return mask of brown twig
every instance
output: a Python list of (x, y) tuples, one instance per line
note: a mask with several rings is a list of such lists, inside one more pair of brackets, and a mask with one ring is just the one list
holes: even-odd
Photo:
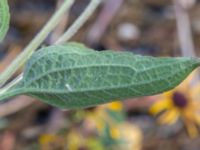
[(102, 37), (108, 27), (116, 14), (121, 6), (123, 2), (123, 0), (106, 0), (105, 2), (104, 0), (104, 4), (103, 8), (100, 13), (97, 19), (90, 29), (87, 36), (87, 43), (90, 45), (96, 44)]
[[(180, 45), (180, 49), (181, 49), (182, 56), (187, 57), (195, 57), (196, 54), (195, 53), (193, 39), (191, 29), (191, 25), (189, 16), (188, 12), (188, 8), (186, 8), (187, 6), (183, 5), (183, 1), (179, 0), (173, 0), (174, 4), (174, 7), (176, 19), (178, 33), (178, 37)], [(188, 6), (188, 7), (192, 7), (190, 6)], [(191, 0), (186, 0), (189, 1)]]
[[(68, 14), (69, 16), (68, 10), (63, 17), (63, 19), (61, 21), (54, 30), (52, 34), (51, 33), (50, 42), (52, 44), (63, 34), (68, 23), (68, 18), (69, 18)], [(61, 6), (59, 5), (62, 5), (64, 1), (65, 0), (58, 0), (57, 3), (57, 7), (56, 5), (57, 9)]]
[(22, 109), (33, 104), (34, 100), (33, 98), (25, 96), (20, 96), (18, 97), (17, 97), (11, 100), (12, 101), (7, 101), (7, 102), (0, 105), (0, 118), (10, 115), (17, 112)]

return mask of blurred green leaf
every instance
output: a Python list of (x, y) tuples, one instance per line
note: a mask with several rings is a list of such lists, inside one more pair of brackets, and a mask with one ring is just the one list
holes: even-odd
[(9, 28), (10, 16), (9, 12), (9, 8), (7, 0), (0, 0), (0, 42), (3, 40)]
[(105, 149), (101, 142), (98, 138), (91, 138), (87, 140), (86, 143), (86, 144), (88, 148), (88, 150), (104, 150)]

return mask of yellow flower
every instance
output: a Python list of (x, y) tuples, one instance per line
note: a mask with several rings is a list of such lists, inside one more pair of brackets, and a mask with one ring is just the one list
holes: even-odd
[(39, 141), (41, 145), (48, 144), (56, 139), (56, 136), (52, 134), (46, 134), (42, 135), (39, 139)]
[(66, 140), (67, 144), (67, 150), (77, 150), (84, 145), (85, 140), (80, 133), (79, 134), (76, 130), (72, 130), (68, 133), (67, 138), (67, 142)]
[(200, 87), (200, 83), (195, 81), (197, 81), (197, 80), (195, 72), (192, 73), (187, 79), (176, 88), (175, 89), (165, 93), (160, 96), (160, 99), (153, 104), (150, 109), (150, 113), (154, 115), (160, 115), (158, 118), (158, 122), (162, 124), (166, 124), (170, 125), (174, 123), (180, 118), (183, 122), (188, 132), (189, 136), (193, 138), (197, 136), (198, 136), (198, 127), (200, 124), (200, 104), (199, 100)]
[(108, 108), (114, 111), (122, 111), (123, 110), (123, 106), (121, 102), (117, 101), (115, 102), (114, 102), (107, 104), (107, 108)]
[(65, 141), (64, 137), (60, 136), (61, 135), (51, 134), (44, 134), (39, 137), (40, 150), (49, 150), (60, 149), (64, 147), (65, 147)]
[(118, 129), (120, 134), (120, 138), (121, 138), (123, 142), (121, 142), (117, 144), (114, 146), (114, 150), (140, 150), (142, 149), (142, 145), (143, 135), (141, 129), (137, 126), (136, 125), (125, 122), (119, 126)]
[(111, 138), (116, 140), (120, 139), (120, 131), (118, 126), (116, 127), (111, 127), (109, 133), (110, 131), (110, 136), (113, 137)]

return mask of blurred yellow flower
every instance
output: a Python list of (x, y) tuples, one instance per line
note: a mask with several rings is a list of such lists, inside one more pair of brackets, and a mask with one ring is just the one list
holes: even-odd
[(131, 124), (126, 121), (126, 118), (124, 114), (123, 105), (120, 101), (116, 101), (111, 103), (99, 106), (91, 112), (89, 111), (86, 116), (85, 120), (85, 124), (91, 128), (92, 128), (97, 131), (97, 132), (103, 143), (106, 147), (106, 149), (116, 150), (139, 150), (141, 149), (142, 137), (142, 133), (140, 129), (132, 123)]
[(55, 140), (56, 138), (56, 136), (52, 134), (46, 134), (42, 135), (39, 139), (40, 144), (42, 145), (47, 144)]
[(81, 134), (77, 133), (79, 132), (75, 130), (72, 130), (68, 133), (66, 143), (67, 141), (67, 150), (77, 150), (84, 145), (84, 139)]
[(108, 108), (114, 111), (122, 111), (123, 110), (123, 106), (121, 102), (117, 101), (115, 102), (113, 102), (106, 105), (107, 107)]
[(160, 96), (160, 99), (153, 104), (150, 109), (150, 113), (154, 115), (160, 115), (158, 118), (158, 122), (162, 124), (170, 124), (168, 125), (175, 123), (179, 118), (183, 121), (186, 128), (188, 132), (189, 136), (193, 138), (198, 136), (198, 127), (200, 124), (200, 96), (200, 83), (195, 81), (197, 81), (197, 80), (195, 72), (194, 72), (182, 83), (176, 88), (175, 89), (165, 93)]
[(121, 136), (120, 133), (119, 127), (111, 127), (109, 131), (110, 133), (111, 138), (117, 140), (119, 140)]
[(116, 146), (115, 150), (141, 150), (142, 148), (143, 135), (141, 129), (137, 126), (136, 125), (125, 122), (119, 127), (119, 128), (121, 135), (122, 140), (123, 138), (123, 142), (120, 144)]
[(61, 136), (54, 134), (44, 134), (40, 136), (39, 141), (40, 146), (40, 150), (51, 150), (60, 149), (64, 147), (65, 145), (65, 138)]

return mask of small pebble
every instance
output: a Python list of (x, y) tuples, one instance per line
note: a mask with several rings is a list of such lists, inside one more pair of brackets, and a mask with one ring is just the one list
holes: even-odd
[(140, 36), (140, 30), (135, 24), (131, 23), (122, 23), (124, 24), (120, 24), (118, 28), (117, 35), (120, 40), (126, 41), (131, 40), (135, 40), (139, 38)]
[(194, 6), (194, 5), (196, 2), (196, 0), (177, 0), (183, 8), (188, 9), (189, 9)]

